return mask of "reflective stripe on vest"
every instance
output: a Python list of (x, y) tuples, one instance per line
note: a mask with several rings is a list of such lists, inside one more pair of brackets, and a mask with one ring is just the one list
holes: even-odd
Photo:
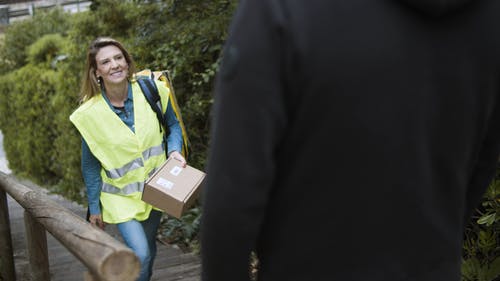
[(150, 157), (159, 155), (164, 153), (164, 149), (163, 149), (162, 145), (157, 145), (159, 146), (152, 147), (142, 152), (143, 158), (137, 158), (126, 164), (122, 167), (115, 169), (109, 170), (105, 170), (106, 176), (109, 178), (118, 178), (122, 177), (128, 172), (135, 169), (142, 167), (144, 167), (144, 163), (143, 159), (147, 161)]
[[(129, 184), (121, 188), (116, 187), (108, 183), (103, 182), (101, 192), (104, 192), (113, 194), (128, 195), (137, 192), (142, 192), (144, 188), (144, 182), (137, 182)], [(149, 177), (150, 177), (159, 169), (157, 168), (156, 168), (150, 172), (148, 176)]]

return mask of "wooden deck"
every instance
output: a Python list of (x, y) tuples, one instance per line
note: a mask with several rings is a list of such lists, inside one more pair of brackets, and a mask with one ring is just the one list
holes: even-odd
[[(158, 253), (155, 261), (152, 281), (200, 281), (200, 260), (198, 256), (190, 253), (184, 253), (179, 249), (171, 245), (167, 245), (163, 244), (158, 241)], [(47, 231), (47, 238), (51, 280), (54, 281), (82, 281), (84, 274), (87, 270), (80, 261), (76, 258)], [(28, 268), (28, 261), (25, 237), (25, 230), (23, 216), (24, 210), (14, 199), (7, 195), (8, 200), (10, 221), (14, 255), (14, 260), (16, 268), (17, 281), (31, 281)], [(86, 209), (75, 203), (69, 201), (58, 195), (49, 195), (49, 197), (59, 204), (81, 216), (84, 217)], [(109, 224), (105, 231), (120, 241), (122, 241), (115, 227)], [(34, 189), (47, 193), (47, 191), (27, 182), (22, 183)]]

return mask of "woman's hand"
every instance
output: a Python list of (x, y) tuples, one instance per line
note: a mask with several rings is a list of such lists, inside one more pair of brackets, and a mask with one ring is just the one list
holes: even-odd
[(169, 158), (173, 158), (181, 162), (182, 167), (185, 168), (187, 164), (186, 160), (185, 159), (182, 155), (182, 154), (177, 151), (172, 151), (169, 156)]
[(98, 227), (103, 230), (105, 230), (104, 229), (106, 225), (102, 219), (102, 214), (94, 214), (89, 216), (89, 222), (93, 225)]

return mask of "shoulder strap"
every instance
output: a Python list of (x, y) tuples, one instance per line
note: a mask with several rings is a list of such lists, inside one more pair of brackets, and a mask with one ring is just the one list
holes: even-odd
[(180, 108), (177, 102), (176, 96), (171, 78), (168, 70), (164, 70), (156, 73), (160, 73), (158, 76), (158, 80), (163, 82), (166, 84), (170, 91), (169, 101), (179, 122), (181, 129), (183, 138), (182, 151), (181, 153), (188, 159), (189, 153), (189, 140), (186, 129), (185, 124), (183, 120)]
[(136, 73), (136, 77), (137, 81), (145, 97), (152, 109), (156, 114), (160, 124), (160, 132), (162, 126), (165, 131), (164, 137), (169, 136), (169, 127), (168, 127), (162, 111), (162, 105), (157, 86), (154, 81), (162, 81), (170, 91), (169, 96), (169, 102), (173, 110), (181, 128), (182, 134), (182, 150), (181, 152), (187, 160), (189, 154), (189, 141), (186, 128), (182, 118), (181, 112), (176, 99), (172, 83), (168, 71), (158, 71), (154, 72), (148, 69)]
[(155, 83), (151, 79), (145, 78), (138, 78), (137, 81), (146, 99), (155, 113), (158, 119), (160, 126), (160, 132), (162, 129), (162, 127), (166, 128), (165, 123), (162, 112), (161, 100)]

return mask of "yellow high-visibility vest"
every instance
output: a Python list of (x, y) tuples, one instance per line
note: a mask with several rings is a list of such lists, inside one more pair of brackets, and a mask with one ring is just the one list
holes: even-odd
[[(141, 200), (145, 180), (166, 160), (164, 149), (162, 145), (163, 136), (159, 129), (159, 124), (155, 114), (150, 107), (137, 83), (133, 81), (132, 87), (135, 127), (135, 134), (127, 126), (112, 110), (102, 95), (97, 95), (84, 103), (70, 115), (70, 119), (87, 143), (91, 152), (102, 163), (101, 175), (103, 183), (100, 196), (103, 219), (106, 223), (119, 223), (134, 219), (141, 221), (147, 219), (153, 207)], [(167, 104), (168, 100), (168, 89), (159, 85), (160, 98)]]

